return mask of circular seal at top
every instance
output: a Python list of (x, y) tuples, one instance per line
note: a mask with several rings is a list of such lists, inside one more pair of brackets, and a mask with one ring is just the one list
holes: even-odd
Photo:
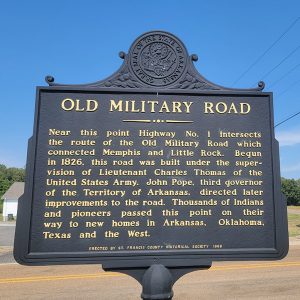
[(147, 33), (139, 37), (133, 44), (130, 49), (130, 65), (133, 72), (139, 80), (149, 85), (156, 86), (164, 86), (171, 85), (179, 79), (185, 71), (187, 58), (187, 52), (185, 47), (181, 41), (171, 34), (164, 32), (156, 31)]

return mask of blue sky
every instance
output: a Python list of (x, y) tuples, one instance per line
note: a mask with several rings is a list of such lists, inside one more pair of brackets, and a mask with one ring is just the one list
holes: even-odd
[[(43, 78), (49, 74), (53, 75), (57, 82), (70, 83), (80, 83), (93, 82), (104, 78), (114, 72), (122, 63), (117, 53), (121, 50), (127, 52), (135, 38), (146, 31), (155, 30), (169, 31), (179, 37), (185, 44), (190, 54), (195, 53), (200, 57), (196, 65), (199, 72), (209, 80), (224, 86), (231, 87), (234, 81), (300, 16), (300, 1), (255, 1), (220, 1), (175, 1), (140, 1), (56, 1), (12, 1), (1, 1), (0, 8), (0, 93), (2, 125), (0, 129), (1, 142), (0, 151), (0, 162), (9, 166), (24, 167), (26, 162), (27, 140), (32, 135), (35, 95), (35, 86), (46, 85)], [(265, 91), (274, 91), (275, 124), (300, 110), (300, 65), (300, 47), (300, 19), (293, 27), (234, 87), (252, 88), (261, 78), (266, 82)], [(281, 174), (288, 178), (300, 178), (300, 115), (276, 128), (276, 135), (280, 143), (281, 165)], [(291, 52), (294, 52), (285, 61), (266, 77), (262, 78)], [(277, 83), (275, 82), (291, 70), (289, 74)]]

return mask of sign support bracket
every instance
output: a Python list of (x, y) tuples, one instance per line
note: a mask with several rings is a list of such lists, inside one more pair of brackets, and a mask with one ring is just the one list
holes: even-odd
[(207, 270), (211, 267), (211, 262), (207, 261), (201, 261), (197, 264), (191, 264), (183, 259), (182, 266), (172, 266), (175, 262), (166, 262), (166, 266), (163, 261), (158, 260), (149, 266), (143, 266), (129, 267), (130, 266), (134, 266), (136, 262), (132, 261), (126, 261), (127, 267), (121, 268), (120, 267), (124, 262), (106, 262), (102, 265), (103, 271), (119, 272), (130, 276), (137, 280), (142, 286), (142, 291), (141, 298), (144, 300), (163, 300), (172, 299), (174, 294), (172, 288), (177, 280), (186, 274), (194, 271)]

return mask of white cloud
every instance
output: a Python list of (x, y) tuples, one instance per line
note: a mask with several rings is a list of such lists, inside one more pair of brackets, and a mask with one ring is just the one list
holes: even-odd
[(295, 131), (295, 130), (291, 131), (281, 131), (277, 133), (276, 134), (276, 138), (279, 142), (279, 145), (282, 146), (292, 146), (298, 144), (300, 144), (300, 130)]

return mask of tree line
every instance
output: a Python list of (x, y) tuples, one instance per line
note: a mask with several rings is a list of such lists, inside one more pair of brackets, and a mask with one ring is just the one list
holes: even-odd
[[(4, 165), (0, 163), (0, 199), (10, 186), (15, 182), (23, 182), (25, 179), (25, 169), (21, 168), (8, 168)], [(282, 178), (282, 184), (281, 188), (286, 197), (288, 205), (300, 205), (300, 180)]]
[(296, 179), (291, 179), (281, 178), (281, 188), (283, 193), (286, 197), (287, 201), (287, 205), (300, 205), (300, 179), (294, 180)]
[(3, 195), (11, 185), (15, 182), (24, 182), (25, 178), (25, 169), (21, 168), (14, 168), (16, 167), (8, 168), (2, 164), (0, 164), (0, 199)]

